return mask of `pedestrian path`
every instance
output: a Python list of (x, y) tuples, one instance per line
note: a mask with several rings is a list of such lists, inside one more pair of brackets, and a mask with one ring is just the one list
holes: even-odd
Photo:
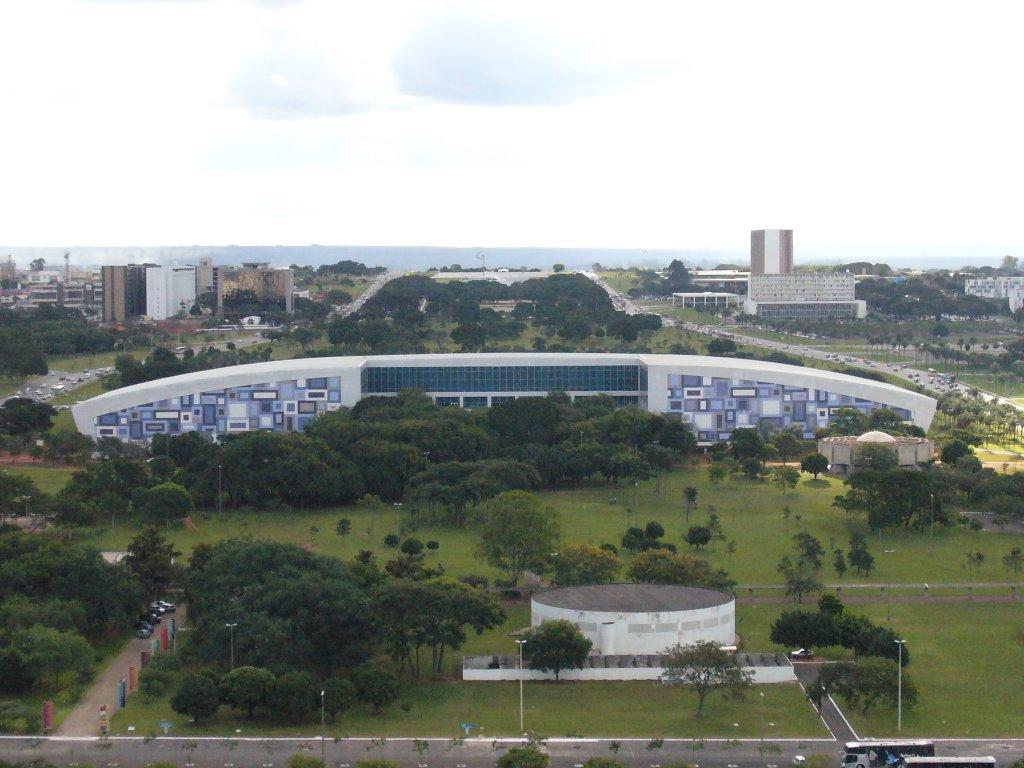
[[(92, 684), (79, 702), (55, 730), (54, 735), (61, 736), (96, 736), (100, 734), (100, 712), (103, 704), (111, 717), (117, 710), (118, 685), (121, 679), (129, 678), (129, 668), (133, 666), (138, 670), (140, 666), (141, 653), (152, 648), (152, 640), (132, 638), (124, 647), (96, 677)], [(178, 629), (184, 626), (187, 616), (187, 607), (181, 604), (173, 615)]]

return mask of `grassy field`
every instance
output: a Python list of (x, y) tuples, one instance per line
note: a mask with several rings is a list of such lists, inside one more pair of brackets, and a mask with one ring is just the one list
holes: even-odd
[[(749, 696), (746, 701), (724, 701), (721, 696), (709, 695), (702, 719), (694, 717), (696, 698), (693, 694), (654, 682), (527, 682), (524, 692), (524, 727), (547, 736), (678, 738), (724, 737), (757, 738), (760, 734), (760, 709)], [(337, 724), (328, 723), (327, 735), (337, 737), (460, 736), (459, 723), (471, 722), (478, 726), (473, 736), (505, 738), (518, 736), (518, 685), (514, 683), (451, 683), (406, 685), (402, 697), (379, 716), (360, 706), (339, 715)], [(172, 735), (214, 735), (237, 730), (269, 736), (314, 736), (320, 733), (320, 724), (289, 726), (249, 719), (224, 707), (215, 717), (197, 726), (187, 725), (162, 702), (144, 702), (140, 693), (130, 697), (128, 707), (113, 718), (112, 733), (126, 735), (131, 724), (139, 734), (158, 733), (157, 723), (165, 718), (177, 724)], [(765, 695), (765, 738), (828, 738), (828, 733), (796, 684), (784, 684), (758, 687)]]
[(76, 468), (50, 467), (34, 467), (21, 464), (6, 464), (0, 466), (0, 471), (26, 476), (30, 478), (42, 492), (49, 494), (55, 494), (63, 488), (74, 472)]
[[(657, 520), (666, 528), (666, 540), (693, 554), (680, 538), (690, 525), (705, 524), (710, 506), (716, 508), (727, 540), (736, 542), (732, 553), (721, 543), (694, 553), (725, 569), (741, 584), (769, 584), (782, 582), (775, 569), (780, 557), (791, 553), (793, 534), (805, 532), (816, 536), (829, 553), (836, 548), (846, 549), (852, 531), (865, 532), (877, 566), (868, 579), (848, 572), (842, 579), (833, 573), (827, 557), (823, 577), (826, 582), (887, 584), (932, 582), (969, 583), (1013, 580), (1000, 561), (1012, 547), (1024, 545), (1024, 535), (1009, 533), (974, 533), (959, 526), (935, 529), (933, 552), (927, 533), (912, 532), (868, 533), (862, 516), (847, 517), (831, 505), (834, 498), (845, 490), (837, 479), (803, 480), (797, 492), (781, 493), (769, 484), (738, 479), (711, 486), (704, 467), (687, 467), (633, 486), (594, 485), (539, 494), (557, 510), (565, 542), (618, 543), (627, 527)], [(198, 542), (245, 535), (289, 542), (348, 560), (363, 549), (372, 549), (383, 560), (395, 555), (382, 545), (383, 537), (414, 521), (405, 508), (391, 507), (376, 515), (352, 508), (316, 511), (216, 513), (201, 511), (194, 515), (196, 530), (173, 526), (167, 534), (186, 556)], [(494, 578), (502, 575), (473, 555), (476, 539), (471, 529), (454, 529), (421, 524), (410, 535), (440, 542), (440, 550), (427, 556), (452, 574), (479, 573)], [(86, 538), (103, 549), (122, 549), (137, 531), (137, 524), (130, 521), (88, 533)], [(698, 506), (687, 521), (682, 498), (684, 485), (698, 487)], [(984, 552), (986, 560), (979, 569), (968, 571), (965, 566), (967, 552)], [(352, 520), (352, 533), (344, 538), (334, 532), (340, 516)], [(787, 505), (791, 511), (788, 520), (782, 512)], [(628, 565), (632, 555), (621, 552)]]

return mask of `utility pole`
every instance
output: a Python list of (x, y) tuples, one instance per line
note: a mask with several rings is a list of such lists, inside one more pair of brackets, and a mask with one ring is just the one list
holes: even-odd
[(902, 658), (903, 648), (905, 644), (906, 640), (896, 640), (898, 647), (898, 714), (897, 731), (901, 733), (902, 727)]

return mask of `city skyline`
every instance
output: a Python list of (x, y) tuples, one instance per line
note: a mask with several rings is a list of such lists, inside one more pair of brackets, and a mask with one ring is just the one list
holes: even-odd
[(1015, 135), (1022, 108), (1015, 99), (1015, 31), (1024, 12), (1008, 1), (970, 9), (950, 3), (860, 4), (855, 10), (812, 3), (714, 5), (646, 2), (626, 8), (598, 3), (462, 3), (402, 0), (371, 6), (308, 0), (198, 0), (192, 1), (55, 0), (47, 4), (15, 2), (0, 8), (0, 62), (10, 75), (0, 86), (7, 113), (0, 152), (6, 183), (0, 193), (7, 247), (315, 243), (398, 246), (589, 248), (745, 252), (751, 228), (780, 227), (799, 232), (798, 262), (944, 257), (967, 264), (1021, 254), (1024, 237), (1015, 226), (1024, 156)]

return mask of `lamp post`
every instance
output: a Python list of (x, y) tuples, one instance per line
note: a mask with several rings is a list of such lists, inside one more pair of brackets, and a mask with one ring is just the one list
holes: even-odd
[(898, 647), (898, 712), (897, 731), (901, 733), (902, 727), (902, 658), (903, 648), (905, 644), (906, 640), (896, 640)]
[(217, 466), (218, 474), (218, 491), (217, 500), (218, 512), (218, 516), (222, 516), (222, 465), (218, 464)]
[(529, 641), (525, 640), (515, 640), (519, 651), (519, 694), (520, 726), (519, 726), (521, 733), (524, 729), (524, 710), (523, 687), (523, 646)]
[(760, 711), (760, 751), (763, 761), (765, 760), (764, 739), (764, 693), (759, 691)]
[(226, 623), (225, 627), (229, 629), (230, 635), (230, 670), (233, 671), (234, 665), (234, 630), (238, 625), (237, 621), (232, 623)]
[(930, 529), (929, 552), (930, 556), (934, 557), (934, 494), (930, 494)]
[(325, 749), (325, 689), (322, 689), (320, 693), (321, 699), (321, 757), (322, 765), (326, 768)]

